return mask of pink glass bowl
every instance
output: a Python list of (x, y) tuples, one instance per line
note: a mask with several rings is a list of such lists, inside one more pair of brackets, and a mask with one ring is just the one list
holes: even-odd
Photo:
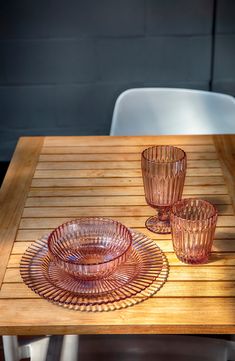
[(131, 250), (132, 240), (132, 236), (127, 227), (116, 221), (107, 218), (93, 217), (88, 218), (82, 218), (71, 221), (61, 225), (50, 234), (48, 240), (48, 249), (50, 257), (61, 269), (76, 277), (89, 280), (103, 278), (114, 272), (117, 267), (126, 261)]
[(184, 199), (174, 204), (171, 211), (171, 216), (172, 238), (174, 250), (178, 258), (185, 263), (195, 264), (206, 263), (211, 252), (217, 219), (217, 210), (210, 202), (200, 199), (190, 198), (188, 199)]

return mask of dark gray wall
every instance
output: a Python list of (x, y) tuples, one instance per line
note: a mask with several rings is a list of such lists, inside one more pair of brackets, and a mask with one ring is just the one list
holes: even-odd
[[(147, 86), (167, 86), (209, 89), (212, 81), (213, 59), (213, 21), (215, 0), (53, 0), (5, 0), (0, 2), (0, 155), (0, 160), (9, 160), (17, 138), (21, 135), (58, 135), (108, 134), (115, 100), (120, 93), (127, 88)], [(235, 58), (234, 45), (234, 1), (218, 0), (214, 75), (213, 88), (221, 90), (234, 91), (235, 76), (233, 66)], [(224, 48), (228, 57), (223, 57)], [(231, 47), (233, 58), (230, 58)]]
[(215, 47), (214, 61), (213, 84), (213, 90), (231, 94), (235, 97), (235, 0), (219, 0), (217, 8), (216, 24)]

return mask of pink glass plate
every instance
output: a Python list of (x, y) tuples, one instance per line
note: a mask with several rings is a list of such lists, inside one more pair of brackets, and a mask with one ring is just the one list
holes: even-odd
[(119, 267), (111, 276), (98, 280), (89, 281), (80, 279), (69, 274), (59, 268), (50, 258), (48, 254), (47, 241), (47, 236), (33, 243), (26, 251), (21, 260), (20, 269), (21, 275), (27, 286), (42, 297), (50, 301), (59, 305), (77, 310), (86, 311), (105, 311), (118, 309), (133, 305), (142, 301), (149, 297), (159, 290), (166, 281), (168, 274), (168, 264), (165, 256), (156, 243), (144, 235), (136, 232), (132, 232), (133, 240), (132, 252), (127, 262)]

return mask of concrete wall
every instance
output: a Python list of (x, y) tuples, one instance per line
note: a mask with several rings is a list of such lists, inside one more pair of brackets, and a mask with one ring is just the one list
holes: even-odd
[(214, 58), (213, 86), (213, 89), (216, 91), (227, 93), (235, 96), (235, 0), (218, 0), (216, 19), (215, 49)]
[[(231, 0), (218, 0), (216, 12), (215, 11), (216, 0), (47, 0), (34, 1), (30, 0), (7, 0), (0, 3), (0, 160), (9, 160), (17, 139), (20, 135), (63, 135), (108, 134), (114, 104), (118, 95), (127, 88), (147, 86), (166, 86), (209, 89), (212, 83), (214, 89), (235, 93), (234, 59), (235, 2)], [(213, 45), (213, 22), (216, 13), (216, 26), (215, 49)]]

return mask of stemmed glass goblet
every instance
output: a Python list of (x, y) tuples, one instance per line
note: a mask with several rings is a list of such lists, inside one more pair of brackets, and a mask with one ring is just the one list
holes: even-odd
[(172, 205), (177, 201), (181, 199), (184, 185), (187, 164), (186, 153), (181, 149), (173, 146), (165, 145), (161, 145), (155, 146), (146, 149), (142, 152), (141, 161), (143, 180), (146, 202), (153, 208), (157, 210), (157, 214), (147, 219), (145, 225), (151, 232), (165, 234), (171, 232), (170, 223), (170, 213)]

